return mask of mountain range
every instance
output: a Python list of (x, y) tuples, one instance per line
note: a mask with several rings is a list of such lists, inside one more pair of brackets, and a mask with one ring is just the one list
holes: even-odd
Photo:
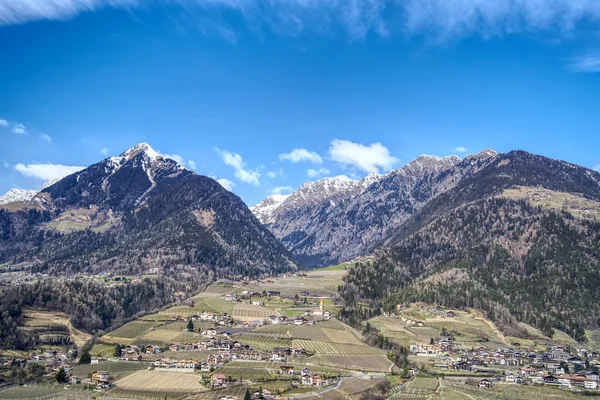
[[(116, 157), (108, 158), (48, 186), (30, 198), (14, 197), (18, 201), (0, 205), (0, 264), (27, 266), (32, 270), (57, 275), (100, 272), (136, 274), (155, 267), (166, 277), (189, 276), (192, 271), (207, 282), (219, 277), (259, 276), (344, 262), (355, 261), (340, 292), (345, 303), (344, 318), (361, 320), (377, 309), (391, 310), (403, 302), (426, 301), (449, 307), (474, 307), (482, 310), (510, 336), (527, 336), (518, 321), (528, 322), (550, 335), (556, 327), (583, 342), (587, 329), (600, 327), (600, 296), (596, 288), (600, 278), (600, 173), (577, 165), (521, 151), (499, 153), (489, 149), (462, 159), (456, 156), (440, 157), (423, 155), (396, 170), (383, 174), (372, 174), (358, 181), (342, 175), (305, 183), (290, 195), (273, 195), (251, 208), (214, 180), (185, 169), (174, 160), (161, 156), (144, 142)], [(171, 282), (171, 297), (178, 283)]]
[(161, 156), (146, 143), (141, 143), (118, 156), (105, 159), (63, 179), (45, 188), (25, 202), (5, 204), (0, 210), (0, 264), (5, 262), (30, 264), (34, 270), (66, 275), (82, 272), (136, 273), (150, 268), (169, 269), (184, 266), (213, 271), (216, 276), (227, 275), (257, 276), (261, 274), (293, 270), (297, 267), (289, 253), (273, 235), (258, 221), (241, 200), (214, 180), (185, 169), (174, 160)]
[(487, 150), (461, 160), (458, 156), (441, 157), (422, 155), (399, 169), (383, 175), (371, 174), (361, 180), (352, 180), (346, 177), (325, 178), (316, 182), (307, 182), (287, 197), (268, 198), (251, 209), (283, 243), (301, 264), (312, 267), (329, 265), (350, 260), (370, 253), (372, 249), (386, 239), (410, 217), (438, 195), (452, 189), (463, 179), (476, 173), (490, 163), (498, 155), (493, 150)]

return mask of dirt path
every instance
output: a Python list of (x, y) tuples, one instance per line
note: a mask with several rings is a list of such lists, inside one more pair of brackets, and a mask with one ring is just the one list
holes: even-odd
[(443, 386), (443, 380), (438, 379), (439, 383), (439, 387), (442, 388), (442, 393), (446, 390), (452, 391), (458, 393), (459, 393), (472, 400), (478, 400), (471, 396), (471, 395), (455, 389), (453, 388)]

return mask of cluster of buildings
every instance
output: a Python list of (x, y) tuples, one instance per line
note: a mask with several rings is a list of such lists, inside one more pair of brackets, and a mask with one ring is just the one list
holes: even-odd
[[(520, 343), (514, 343), (512, 348), (499, 348), (494, 351), (481, 347), (465, 351), (455, 351), (451, 335), (444, 332), (436, 343), (433, 339), (429, 344), (414, 344), (409, 347), (413, 355), (424, 356), (433, 356), (437, 358), (436, 369), (461, 371), (466, 372), (502, 373), (506, 382), (517, 384), (531, 384), (546, 385), (576, 390), (595, 391), (599, 389), (599, 381), (600, 355), (596, 352), (583, 348), (571, 348), (548, 343), (544, 352), (537, 352), (521, 349)], [(491, 381), (483, 379), (475, 383), (482, 387), (491, 387)]]

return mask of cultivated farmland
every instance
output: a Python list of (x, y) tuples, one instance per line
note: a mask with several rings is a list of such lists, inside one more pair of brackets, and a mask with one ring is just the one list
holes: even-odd
[(139, 336), (156, 325), (154, 322), (138, 321), (134, 321), (126, 324), (115, 330), (110, 333), (110, 336), (116, 338), (133, 339)]
[(195, 374), (190, 374), (155, 371), (139, 371), (115, 382), (115, 386), (122, 389), (133, 390), (156, 391), (192, 392), (208, 390), (200, 382), (200, 377)]
[(255, 320), (263, 320), (271, 315), (275, 315), (279, 316), (280, 314), (276, 311), (263, 307), (254, 305), (249, 303), (236, 303), (233, 309), (233, 318), (242, 321), (247, 322)]

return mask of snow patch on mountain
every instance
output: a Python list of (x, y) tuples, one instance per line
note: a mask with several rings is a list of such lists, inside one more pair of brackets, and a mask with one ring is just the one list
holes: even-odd
[(38, 192), (37, 190), (33, 190), (19, 189), (13, 188), (6, 193), (0, 197), (0, 205), (12, 203), (21, 201), (25, 202), (29, 202)]
[(249, 207), (252, 212), (262, 224), (269, 224), (272, 220), (274, 211), (291, 195), (274, 194), (269, 196), (259, 203), (253, 206)]

